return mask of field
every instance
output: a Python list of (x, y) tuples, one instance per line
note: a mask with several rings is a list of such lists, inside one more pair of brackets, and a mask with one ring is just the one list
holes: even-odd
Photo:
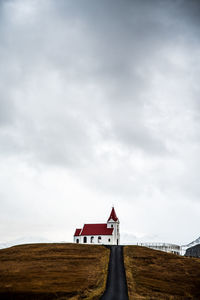
[(102, 246), (73, 244), (31, 244), (29, 245), (22, 245), (0, 250), (0, 299), (27, 299), (31, 300), (56, 299), (62, 300), (67, 299), (98, 299), (104, 290), (106, 285), (108, 261), (109, 261), (109, 250)]
[(200, 300), (200, 259), (183, 257), (154, 250), (143, 247), (133, 246), (126, 246), (124, 249), (124, 259), (130, 300), (137, 299), (157, 299), (161, 300), (168, 299), (172, 300), (191, 299)]

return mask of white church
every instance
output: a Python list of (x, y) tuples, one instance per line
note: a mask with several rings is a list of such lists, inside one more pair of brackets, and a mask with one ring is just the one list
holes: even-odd
[(120, 223), (115, 211), (114, 207), (113, 206), (109, 217), (107, 221), (107, 223), (97, 224), (84, 224), (83, 228), (81, 229), (77, 229), (75, 230), (74, 239), (74, 243), (96, 244), (113, 245), (119, 245), (120, 241), (119, 225)]

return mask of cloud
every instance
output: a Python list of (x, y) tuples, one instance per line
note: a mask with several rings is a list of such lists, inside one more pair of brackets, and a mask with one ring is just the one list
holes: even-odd
[[(140, 217), (133, 215), (137, 222), (132, 225), (124, 219), (125, 225), (124, 231), (132, 229), (134, 237), (141, 230), (144, 236), (162, 236), (161, 231), (167, 232), (167, 226), (162, 223), (161, 230), (149, 225), (150, 220), (157, 214), (165, 217), (162, 206), (169, 210), (173, 207), (173, 227), (178, 219), (183, 225), (188, 203), (199, 205), (199, 188), (197, 180), (199, 176), (199, 84), (198, 80), (200, 72), (199, 56), (199, 25), (198, 16), (199, 6), (198, 1), (122, 1), (69, 1), (10, 0), (1, 2), (0, 11), (0, 37), (1, 41), (0, 55), (0, 159), (1, 163), (8, 162), (9, 166), (7, 173), (12, 189), (1, 177), (1, 183), (4, 187), (2, 194), (3, 214), (13, 216), (10, 207), (15, 207), (20, 202), (22, 210), (16, 212), (16, 220), (26, 220), (23, 211), (28, 211), (24, 199), (28, 198), (27, 189), (37, 198), (43, 195), (44, 207), (48, 205), (52, 185), (62, 199), (59, 183), (52, 180), (52, 173), (54, 169), (60, 181), (67, 175), (74, 189), (62, 186), (64, 192), (69, 200), (61, 203), (68, 212), (68, 219), (73, 223), (72, 213), (78, 206), (84, 213), (89, 219), (88, 207), (101, 205), (102, 200), (101, 214), (113, 201), (126, 214), (131, 217), (123, 207), (131, 211), (135, 209), (146, 219), (143, 225)], [(27, 176), (19, 176), (19, 181), (11, 176), (22, 168), (26, 174), (36, 172), (39, 180), (33, 183), (31, 178), (26, 190), (19, 188)], [(49, 180), (48, 187), (44, 193), (40, 186), (44, 172)], [(146, 216), (143, 212), (151, 203), (150, 216)], [(181, 202), (184, 202), (182, 216), (178, 215)], [(83, 198), (75, 193), (75, 189), (82, 191)], [(191, 224), (191, 234), (197, 234)], [(42, 217), (37, 209), (39, 223)], [(163, 238), (169, 238), (170, 234), (163, 234)], [(180, 235), (178, 230), (174, 240)], [(57, 206), (52, 199), (55, 210)], [(16, 200), (14, 194), (19, 195)], [(79, 214), (80, 221), (84, 221)]]

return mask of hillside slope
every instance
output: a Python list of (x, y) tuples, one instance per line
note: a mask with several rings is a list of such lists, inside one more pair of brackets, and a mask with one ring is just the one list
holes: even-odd
[(27, 245), (22, 245), (0, 250), (0, 299), (38, 299), (63, 299), (98, 299), (104, 290), (106, 285), (108, 261), (109, 261), (109, 250), (102, 246), (71, 244), (32, 244)]
[(128, 287), (130, 300), (135, 299), (163, 299), (177, 300), (190, 299), (200, 299), (200, 259), (194, 258), (188, 258), (151, 249), (143, 247), (133, 246), (126, 246), (124, 249), (124, 257)]

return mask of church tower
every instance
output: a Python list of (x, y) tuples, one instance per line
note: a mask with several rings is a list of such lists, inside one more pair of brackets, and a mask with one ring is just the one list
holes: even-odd
[(119, 225), (120, 223), (115, 211), (114, 207), (113, 206), (109, 217), (107, 223), (107, 228), (113, 228), (113, 243), (114, 245), (118, 245), (120, 244), (120, 240)]

